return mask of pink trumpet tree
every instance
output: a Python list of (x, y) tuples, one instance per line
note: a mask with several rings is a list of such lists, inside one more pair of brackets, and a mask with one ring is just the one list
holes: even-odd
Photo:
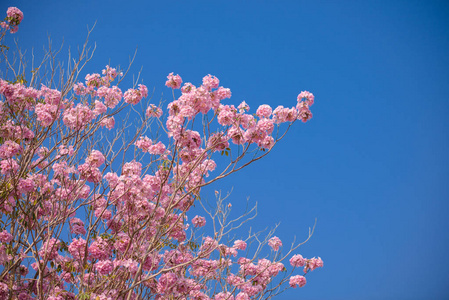
[[(281, 240), (270, 232), (263, 238), (251, 233), (246, 239), (228, 240), (229, 232), (246, 219), (229, 220), (230, 207), (220, 192), (216, 192), (217, 204), (214, 210), (205, 209), (204, 214), (193, 213), (191, 209), (196, 202), (202, 204), (201, 195), (202, 188), (235, 172), (268, 154), (295, 122), (307, 122), (312, 116), (309, 108), (314, 102), (313, 94), (306, 91), (299, 94), (295, 103), (290, 107), (260, 105), (253, 115), (245, 101), (236, 106), (229, 104), (230, 89), (222, 87), (217, 76), (206, 75), (199, 86), (183, 82), (179, 75), (169, 74), (166, 83), (178, 96), (166, 106), (165, 113), (162, 104), (151, 103), (147, 87), (141, 84), (125, 89), (119, 87), (124, 73), (107, 65), (101, 73), (87, 74), (84, 81), (78, 81), (78, 76), (85, 65), (93, 56), (86, 44), (70, 69), (57, 69), (53, 63), (50, 77), (43, 75), (45, 62), (56, 57), (50, 50), (41, 64), (29, 74), (23, 73), (24, 56), (20, 56), (18, 61), (11, 60), (6, 46), (1, 46), (0, 116), (0, 299), (209, 299), (222, 300), (268, 299), (290, 287), (303, 287), (306, 283), (305, 274), (324, 265), (320, 258), (304, 258), (295, 252), (300, 243), (285, 249)], [(24, 16), (18, 8), (10, 7), (3, 22), (0, 42), (4, 41), (8, 30), (15, 34)], [(250, 219), (255, 211), (251, 210), (241, 216)], [(267, 245), (270, 254), (262, 255), (262, 247)], [(12, 76), (7, 77), (7, 69), (15, 69)], [(58, 71), (69, 76), (54, 76)], [(250, 252), (251, 242), (258, 245)]]

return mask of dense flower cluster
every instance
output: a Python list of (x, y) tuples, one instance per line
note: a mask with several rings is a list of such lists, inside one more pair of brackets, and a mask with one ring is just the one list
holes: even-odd
[(199, 216), (195, 216), (192, 220), (192, 224), (196, 227), (202, 227), (206, 225), (206, 219), (203, 217)]
[(5, 29), (10, 30), (10, 33), (14, 33), (18, 31), (18, 25), (22, 22), (23, 18), (23, 14), (22, 11), (15, 7), (9, 7), (7, 11), (7, 16), (4, 21), (0, 22), (0, 27), (4, 28)]
[[(209, 74), (204, 77), (200, 86), (184, 83), (179, 75), (169, 74), (166, 85), (181, 94), (167, 105), (167, 115), (164, 121), (162, 108), (153, 104), (147, 104), (140, 116), (143, 123), (136, 135), (117, 150), (112, 142), (106, 145), (107, 135), (103, 128), (112, 129), (115, 125), (114, 116), (128, 106), (145, 103), (143, 99), (148, 97), (148, 88), (142, 84), (123, 92), (113, 80), (124, 74), (107, 65), (101, 73), (86, 74), (83, 82), (74, 82), (71, 93), (67, 94), (49, 86), (27, 87), (23, 82), (0, 79), (0, 263), (0, 299), (159, 299), (232, 299), (236, 300), (257, 299), (273, 293), (273, 286), (303, 287), (306, 283), (304, 274), (323, 266), (321, 258), (307, 259), (298, 254), (289, 255), (290, 267), (279, 260), (284, 243), (275, 235), (265, 243), (272, 249), (270, 258), (250, 258), (249, 240), (231, 240), (231, 244), (224, 243), (223, 230), (215, 226), (226, 226), (223, 218), (207, 223), (206, 217), (196, 215), (188, 222), (191, 209), (198, 200), (202, 187), (236, 171), (261, 157), (253, 157), (249, 162), (243, 158), (254, 149), (267, 154), (280, 138), (275, 133), (284, 122), (289, 125), (298, 120), (305, 122), (312, 117), (309, 107), (314, 103), (314, 95), (307, 91), (299, 93), (295, 106), (289, 108), (260, 105), (254, 114), (244, 100), (237, 107), (224, 101), (232, 96), (230, 89), (221, 86), (218, 78)], [(18, 8), (9, 8), (7, 14), (7, 25), (15, 30), (24, 17)], [(217, 172), (216, 156), (221, 154), (232, 157), (229, 166)], [(212, 223), (215, 231), (211, 236), (197, 236), (198, 232), (208, 232), (200, 228)], [(155, 135), (150, 126), (153, 120), (167, 136)], [(232, 206), (227, 205), (216, 209), (224, 215)], [(292, 275), (301, 267), (304, 275)], [(134, 157), (127, 155), (128, 148), (134, 151)], [(113, 163), (120, 155), (124, 159), (119, 163)]]

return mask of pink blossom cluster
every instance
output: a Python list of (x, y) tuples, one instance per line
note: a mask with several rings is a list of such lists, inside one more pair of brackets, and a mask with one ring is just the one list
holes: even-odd
[(206, 225), (206, 219), (204, 217), (200, 216), (196, 215), (198, 216), (195, 216), (192, 220), (192, 224), (196, 227), (202, 227)]
[(110, 117), (108, 118), (103, 118), (100, 123), (101, 128), (102, 127), (105, 127), (110, 130), (114, 128), (115, 124), (115, 120), (114, 117)]
[(113, 81), (118, 76), (123, 76), (123, 73), (121, 72), (116, 72), (118, 71), (114, 68), (111, 68), (108, 64), (105, 69), (102, 70), (102, 74), (104, 75), (103, 80), (109, 82)]
[(261, 259), (256, 263), (249, 259), (241, 256), (238, 261), (240, 268), (238, 274), (230, 274), (227, 278), (227, 282), (241, 291), (240, 297), (253, 297), (264, 291), (277, 275), (285, 269), (284, 265), (281, 262), (271, 261), (267, 259)]
[(299, 275), (295, 275), (295, 276), (290, 277), (289, 282), (290, 286), (294, 288), (299, 287), (303, 287), (306, 283), (306, 278), (303, 276)]
[(137, 89), (130, 89), (125, 92), (123, 97), (124, 97), (126, 103), (129, 103), (134, 105), (140, 102), (142, 98), (144, 98), (148, 96), (148, 90), (146, 86), (141, 84), (139, 84), (139, 88)]
[(314, 95), (308, 91), (304, 91), (299, 94), (297, 98), (298, 102), (296, 108), (298, 112), (298, 119), (302, 120), (304, 123), (312, 118), (312, 113), (311, 113), (309, 108), (314, 102)]
[(105, 162), (105, 158), (101, 152), (96, 150), (92, 150), (91, 154), (87, 157), (85, 163), (80, 165), (79, 165), (77, 169), (80, 175), (80, 178), (88, 181), (89, 182), (99, 183), (102, 179), (102, 175), (99, 169), (100, 166)]
[(4, 21), (0, 22), (0, 27), (1, 27), (7, 30), (9, 29), (10, 33), (14, 33), (18, 31), (18, 26), (21, 22), (23, 19), (23, 12), (19, 9), (15, 7), (9, 7), (7, 11), (7, 16)]
[(173, 75), (173, 72), (167, 76), (166, 86), (169, 87), (171, 87), (173, 89), (179, 89), (181, 86), (182, 82), (182, 78), (178, 75)]
[(72, 234), (78, 235), (82, 235), (86, 234), (86, 229), (85, 231), (84, 223), (81, 219), (77, 218), (72, 218), (69, 223), (70, 225), (70, 230)]
[(73, 258), (75, 259), (80, 260), (84, 259), (85, 255), (86, 244), (86, 240), (80, 237), (79, 239), (74, 238), (68, 247), (68, 251)]
[(21, 153), (22, 152), (22, 148), (20, 145), (13, 141), (10, 140), (6, 140), (4, 144), (0, 146), (0, 158), (3, 159), (7, 159), (17, 155)]
[(0, 242), (5, 243), (10, 243), (13, 238), (13, 237), (8, 231), (4, 230), (0, 232)]
[(306, 266), (304, 270), (306, 273), (309, 270), (313, 271), (315, 269), (321, 267), (323, 267), (323, 262), (321, 258), (319, 257), (317, 258), (313, 258), (308, 260)]
[(110, 273), (114, 268), (114, 263), (109, 260), (100, 260), (94, 265), (97, 272), (101, 275), (106, 275)]
[(244, 241), (240, 240), (236, 240), (233, 247), (236, 249), (241, 250), (245, 250), (247, 246), (247, 243)]
[(20, 166), (19, 165), (16, 160), (10, 158), (10, 159), (1, 160), (0, 163), (0, 174), (5, 175), (10, 175), (10, 176), (18, 172)]
[(89, 124), (95, 117), (94, 113), (87, 105), (79, 104), (75, 107), (71, 107), (64, 111), (63, 116), (63, 120), (65, 125), (69, 128), (73, 130), (80, 130)]
[(304, 266), (306, 262), (304, 258), (300, 254), (296, 254), (289, 260), (290, 264), (294, 267), (300, 267)]
[(157, 155), (162, 155), (166, 152), (166, 148), (164, 144), (163, 143), (159, 141), (158, 143), (153, 143), (152, 140), (145, 136), (141, 136), (135, 143), (135, 146), (140, 149), (144, 152), (149, 152), (150, 154)]
[(153, 117), (160, 118), (162, 115), (162, 109), (158, 107), (153, 104), (150, 104), (146, 111), (146, 116), (149, 117)]
[[(203, 85), (198, 88), (187, 82), (181, 90), (182, 94), (179, 98), (168, 105), (169, 115), (166, 125), (170, 132), (169, 134), (177, 140), (183, 135), (178, 131), (187, 120), (192, 120), (198, 113), (207, 114), (212, 108), (215, 112), (219, 125), (227, 127), (225, 134), (219, 135), (216, 134), (211, 137), (212, 141), (207, 145), (214, 149), (215, 142), (217, 145), (215, 152), (221, 149), (227, 148), (226, 143), (230, 140), (235, 144), (239, 145), (247, 143), (252, 143), (257, 144), (260, 148), (269, 149), (276, 143), (272, 135), (275, 125), (286, 122), (293, 122), (298, 119), (304, 122), (313, 117), (308, 107), (313, 104), (313, 94), (306, 92), (302, 92), (298, 97), (298, 102), (295, 108), (285, 108), (280, 106), (273, 110), (269, 105), (261, 105), (256, 112), (257, 120), (252, 114), (247, 114), (249, 107), (244, 101), (236, 108), (232, 105), (222, 105), (220, 101), (231, 96), (230, 90), (222, 87), (218, 87), (219, 81), (215, 76), (209, 75), (203, 78)], [(173, 74), (169, 74), (168, 86), (173, 86)]]
[(304, 271), (306, 274), (309, 270), (312, 271), (317, 268), (322, 267), (323, 267), (323, 262), (321, 258), (319, 256), (318, 258), (304, 259), (301, 255), (297, 254), (290, 259), (290, 264), (294, 267), (303, 267), (304, 265)]
[(275, 236), (276, 237), (272, 237), (268, 242), (268, 244), (274, 251), (278, 251), (281, 246), (282, 246), (282, 242), (279, 238)]
[(58, 255), (58, 250), (60, 246), (60, 241), (54, 238), (50, 238), (50, 239), (43, 243), (43, 244), (39, 252), (39, 255), (43, 258), (47, 260), (51, 260), (55, 259)]
[(96, 92), (96, 96), (97, 96), (104, 99), (104, 103), (107, 107), (112, 109), (116, 107), (117, 104), (119, 103), (123, 96), (122, 91), (116, 86), (109, 87), (105, 86), (101, 86)]

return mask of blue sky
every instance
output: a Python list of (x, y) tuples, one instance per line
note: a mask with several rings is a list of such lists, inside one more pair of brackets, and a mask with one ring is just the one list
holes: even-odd
[(261, 104), (293, 106), (300, 91), (307, 90), (314, 92), (313, 120), (306, 124), (297, 124), (267, 158), (228, 178), (211, 189), (233, 190), (231, 201), (236, 213), (243, 208), (247, 197), (259, 204), (259, 216), (250, 225), (258, 230), (280, 222), (277, 234), (287, 245), (295, 234), (300, 239), (306, 237), (308, 229), (318, 219), (315, 235), (298, 251), (305, 256), (322, 256), (325, 266), (309, 275), (306, 287), (284, 293), (279, 299), (444, 299), (449, 297), (449, 234), (449, 155), (449, 104), (449, 4), (444, 1), (91, 1), (3, 1), (2, 7), (16, 6), (24, 12), (25, 17), (16, 36), (24, 50), (34, 47), (37, 56), (50, 35), (56, 46), (63, 40), (74, 49), (84, 41), (87, 27), (97, 22), (90, 40), (98, 45), (94, 59), (86, 68), (86, 72), (99, 72), (106, 64), (125, 66), (137, 47), (138, 51), (132, 71), (136, 75), (142, 66), (142, 82), (155, 91), (155, 99), (170, 99), (170, 90), (164, 87), (167, 73), (179, 73), (185, 81), (200, 85), (202, 76), (209, 74), (217, 75), (223, 86), (231, 88), (233, 95), (229, 103), (239, 104), (244, 99), (254, 110)]

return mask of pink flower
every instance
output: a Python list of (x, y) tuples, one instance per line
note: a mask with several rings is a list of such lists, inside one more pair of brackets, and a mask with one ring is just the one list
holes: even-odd
[(15, 142), (8, 140), (6, 141), (5, 141), (3, 145), (0, 146), (0, 157), (1, 159), (5, 159), (10, 158), (16, 155), (21, 153), (22, 149), (22, 147), (18, 144)]
[(248, 104), (244, 101), (238, 106), (238, 108), (240, 113), (243, 113), (249, 111), (250, 108)]
[(145, 98), (148, 96), (148, 89), (145, 85), (139, 84), (139, 90), (142, 97)]
[(13, 237), (8, 231), (4, 230), (5, 231), (0, 232), (0, 242), (7, 243), (9, 243), (13, 238)]
[(70, 227), (71, 233), (76, 235), (78, 234), (82, 234), (82, 235), (86, 234), (86, 231), (84, 227), (84, 222), (78, 218), (72, 218), (69, 223), (70, 225)]
[(104, 84), (103, 80), (99, 74), (95, 73), (93, 74), (87, 74), (85, 78), (86, 82), (86, 86), (91, 87), (96, 87), (98, 88)]
[(38, 103), (35, 108), (35, 112), (37, 116), (37, 120), (40, 122), (41, 126), (45, 127), (49, 126), (52, 122), (58, 118), (60, 114), (60, 110), (58, 106), (59, 105), (54, 105), (48, 104)]
[(323, 262), (321, 258), (320, 257), (316, 258), (315, 257), (311, 259), (307, 262), (307, 264), (306, 269), (310, 269), (312, 271), (317, 268), (319, 267), (323, 267)]
[(235, 300), (250, 300), (249, 296), (245, 292), (241, 292), (236, 296)]
[(257, 123), (255, 117), (252, 115), (247, 114), (243, 114), (239, 116), (239, 120), (241, 125), (244, 129), (249, 129), (255, 126), (256, 126)]
[(298, 275), (290, 277), (289, 283), (291, 287), (295, 288), (298, 287), (303, 287), (306, 283), (306, 279), (305, 277), (300, 275)]
[(173, 75), (173, 72), (167, 76), (168, 79), (165, 84), (167, 87), (171, 87), (173, 89), (177, 89), (181, 87), (182, 81), (181, 77), (178, 75)]
[(231, 90), (229, 88), (219, 87), (214, 93), (214, 94), (219, 100), (228, 99), (226, 98), (231, 98)]
[(272, 108), (268, 105), (260, 105), (255, 114), (261, 118), (266, 118), (270, 117), (272, 112)]
[(1, 169), (0, 173), (4, 175), (10, 174), (17, 171), (19, 169), (19, 165), (16, 161), (12, 159), (7, 159), (9, 160), (4, 160), (0, 161), (0, 169)]
[(239, 145), (245, 143), (246, 141), (243, 134), (245, 132), (240, 128), (239, 128), (232, 126), (228, 131), (228, 135), (232, 140), (233, 143)]
[(196, 227), (201, 227), (205, 226), (206, 222), (206, 219), (204, 217), (196, 215), (192, 220), (192, 224)]
[(163, 143), (159, 141), (158, 143), (154, 144), (149, 147), (149, 153), (155, 155), (163, 155), (165, 153), (166, 149), (165, 145)]
[(266, 132), (268, 133), (266, 134), (270, 134), (273, 132), (274, 128), (273, 120), (265, 118), (263, 118), (257, 122), (257, 128), (258, 128)]
[(20, 177), (19, 182), (18, 189), (19, 193), (27, 193), (33, 191), (35, 187), (35, 185), (32, 179), (30, 178), (25, 179), (21, 178)]
[(183, 87), (181, 88), (181, 92), (185, 94), (187, 94), (195, 90), (196, 89), (195, 86), (190, 83), (185, 83)]
[(241, 240), (236, 240), (233, 247), (240, 250), (245, 250), (247, 246), (246, 242)]
[(140, 162), (132, 161), (124, 164), (122, 170), (122, 175), (125, 175), (130, 176), (135, 175), (140, 176), (141, 174), (142, 169), (142, 165)]
[(217, 119), (219, 124), (223, 126), (231, 125), (236, 122), (235, 121), (237, 116), (237, 110), (232, 106), (224, 105), (220, 105), (220, 110)]
[(218, 242), (212, 238), (210, 237), (207, 237), (203, 238), (203, 244), (200, 248), (201, 251), (206, 251), (206, 252), (214, 250), (218, 248)]
[(110, 255), (112, 250), (108, 243), (102, 238), (101, 237), (97, 237), (97, 239), (89, 246), (88, 251), (89, 251), (90, 257), (97, 259), (107, 259)]
[(266, 136), (263, 140), (258, 143), (258, 146), (265, 149), (271, 149), (274, 145), (275, 143), (273, 137), (269, 136)]
[(97, 150), (92, 150), (92, 151), (88, 158), (86, 159), (86, 163), (94, 167), (99, 167), (105, 162), (105, 158), (101, 152)]
[(313, 105), (314, 101), (314, 95), (311, 93), (307, 91), (303, 91), (298, 95), (297, 100), (299, 102), (303, 100), (304, 100), (307, 105), (309, 106)]
[(9, 297), (9, 289), (7, 285), (5, 283), (1, 282), (0, 283), (0, 298), (3, 299), (8, 299)]
[(114, 128), (115, 122), (115, 121), (114, 117), (112, 117), (108, 118), (102, 119), (101, 123), (100, 121), (100, 126), (105, 127), (110, 130)]
[(80, 174), (80, 178), (84, 180), (86, 180), (90, 182), (96, 183), (100, 182), (102, 177), (101, 173), (98, 168), (97, 168), (87, 163), (78, 166), (78, 171)]
[(298, 114), (297, 119), (303, 121), (301, 122), (306, 122), (312, 118), (312, 114), (306, 102), (299, 102), (296, 107), (297, 111), (298, 109)]
[(104, 101), (105, 105), (109, 108), (114, 108), (120, 101), (123, 95), (121, 90), (116, 86), (114, 86), (110, 88), (105, 86), (102, 86), (97, 90), (96, 95), (99, 97), (104, 97)]
[(106, 65), (106, 69), (104, 69), (102, 70), (102, 74), (105, 75), (105, 79), (108, 81), (113, 81), (118, 75), (123, 76), (123, 73), (117, 73), (117, 70), (114, 68), (112, 68), (108, 65)]
[(170, 291), (174, 286), (178, 280), (177, 276), (173, 273), (169, 272), (171, 273), (166, 273), (162, 274), (158, 281), (157, 287), (157, 291), (160, 293), (169, 293)]
[(148, 152), (150, 147), (152, 144), (152, 140), (145, 136), (141, 136), (134, 144), (136, 147), (140, 149), (144, 152)]
[(300, 267), (304, 266), (306, 262), (302, 255), (298, 254), (292, 257), (289, 262), (294, 267)]
[(23, 12), (19, 9), (15, 7), (9, 7), (7, 11), (7, 16), (10, 20), (10, 22), (14, 21), (15, 23), (12, 25), (19, 25), (20, 23), (23, 19)]
[(101, 115), (107, 111), (107, 107), (101, 102), (97, 100), (95, 100), (95, 107), (93, 111), (95, 116)]
[(130, 238), (124, 233), (119, 233), (117, 236), (117, 238), (113, 246), (116, 250), (123, 252), (128, 248), (130, 242)]
[(125, 267), (131, 274), (135, 274), (138, 270), (138, 264), (135, 260), (131, 259), (126, 259), (128, 260), (122, 260), (121, 262), (121, 266)]
[(222, 133), (215, 133), (210, 136), (208, 141), (207, 143), (207, 147), (214, 151), (220, 151), (225, 150), (228, 146), (229, 148), (229, 142), (226, 140), (230, 139)]
[(235, 257), (237, 256), (237, 249), (236, 249), (233, 247), (227, 247), (226, 245), (222, 244), (219, 245), (219, 246), (221, 254), (224, 256), (229, 256), (231, 255)]
[(84, 239), (80, 238), (78, 239), (73, 239), (71, 244), (68, 246), (68, 250), (72, 257), (76, 259), (84, 259), (85, 253), (86, 242)]
[(146, 116), (149, 117), (154, 117), (158, 118), (162, 116), (162, 109), (152, 104), (150, 104), (146, 111)]
[(140, 90), (132, 89), (128, 89), (124, 94), (124, 98), (126, 103), (129, 103), (134, 105), (140, 102), (143, 97), (143, 96)]
[(227, 277), (226, 281), (228, 284), (236, 286), (242, 284), (244, 281), (245, 280), (241, 277), (231, 274)]
[(4, 21), (0, 22), (0, 27), (1, 27), (5, 29), (9, 29), (9, 25), (5, 22)]
[(10, 23), (3, 22), (0, 24), (1, 26), (2, 27), (6, 29), (10, 29), (10, 33), (14, 33), (18, 31), (18, 26), (21, 22), (23, 19), (23, 13), (18, 8), (14, 7), (9, 7), (7, 11), (7, 16), (6, 20)]
[(98, 272), (102, 275), (106, 275), (110, 273), (113, 269), (113, 263), (109, 260), (102, 260), (100, 261), (99, 261), (94, 265), (97, 272)]
[(209, 74), (203, 78), (203, 85), (206, 89), (210, 91), (212, 89), (217, 88), (219, 84), (219, 80), (218, 78), (214, 76)]
[(282, 245), (282, 244), (281, 240), (277, 237), (276, 236), (272, 238), (268, 241), (268, 244), (273, 250), (278, 251), (279, 247), (283, 246)]
[(60, 241), (54, 238), (50, 238), (49, 240), (43, 243), (42, 247), (39, 252), (39, 255), (43, 258), (47, 260), (51, 260), (55, 259), (58, 255), (58, 250), (60, 245)]
[(117, 174), (116, 173), (108, 172), (103, 178), (108, 181), (109, 185), (111, 188), (115, 188), (117, 185), (119, 181), (119, 178)]
[(216, 294), (214, 298), (216, 300), (234, 300), (234, 296), (229, 292), (221, 292), (217, 294)]
[(75, 172), (75, 168), (73, 166), (71, 167), (68, 166), (66, 161), (62, 161), (61, 163), (55, 162), (52, 167), (52, 168), (54, 172), (54, 176), (61, 176), (66, 177), (69, 175), (67, 174), (73, 173)]
[(85, 126), (91, 121), (93, 120), (95, 116), (92, 110), (90, 110), (87, 106), (80, 104), (79, 104), (75, 107), (73, 107), (66, 110), (63, 115), (63, 120), (65, 125), (70, 128), (76, 130), (80, 130)]
[(76, 95), (84, 95), (90, 92), (90, 90), (89, 89), (85, 87), (83, 83), (75, 83), (73, 87), (73, 89)]

